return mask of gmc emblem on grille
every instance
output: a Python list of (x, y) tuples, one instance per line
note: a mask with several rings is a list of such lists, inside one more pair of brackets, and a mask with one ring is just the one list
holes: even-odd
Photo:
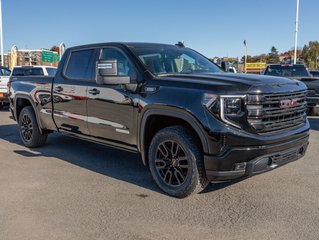
[(285, 108), (294, 107), (298, 105), (298, 101), (300, 101), (300, 99), (290, 99), (286, 100), (281, 100), (280, 103), (280, 108)]

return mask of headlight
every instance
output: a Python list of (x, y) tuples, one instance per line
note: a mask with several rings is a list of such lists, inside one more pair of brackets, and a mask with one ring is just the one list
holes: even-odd
[(243, 109), (244, 105), (244, 97), (246, 96), (229, 96), (225, 95), (227, 96), (221, 96), (221, 119), (225, 122), (229, 124), (238, 128), (242, 128), (242, 127), (240, 123), (240, 119), (243, 117), (244, 113)]
[(218, 95), (207, 93), (205, 93), (202, 100), (202, 104), (212, 113), (217, 117), (220, 118), (220, 97)]
[(241, 113), (242, 105), (242, 100), (241, 98), (233, 97), (235, 98), (228, 97), (224, 97), (226, 98), (222, 98), (223, 102), (224, 110), (225, 115), (237, 115)]
[(245, 113), (244, 112), (244, 102), (245, 96), (239, 95), (223, 95), (219, 96), (211, 94), (205, 93), (203, 99), (203, 105), (218, 118), (227, 123), (238, 128), (242, 128), (242, 124), (240, 123)]

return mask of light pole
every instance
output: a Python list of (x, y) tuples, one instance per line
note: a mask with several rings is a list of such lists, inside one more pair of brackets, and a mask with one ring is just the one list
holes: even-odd
[(3, 48), (3, 31), (2, 16), (2, 0), (0, 0), (0, 39), (1, 43), (0, 44), (1, 60), (1, 66), (4, 66), (4, 57), (3, 53), (4, 55)]
[(298, 32), (299, 16), (299, 0), (297, 0), (296, 13), (295, 31), (295, 39), (294, 54), (294, 64), (298, 63), (297, 62), (297, 52), (298, 36)]
[(245, 54), (244, 63), (244, 73), (247, 73), (247, 43), (245, 39), (243, 43), (244, 43)]

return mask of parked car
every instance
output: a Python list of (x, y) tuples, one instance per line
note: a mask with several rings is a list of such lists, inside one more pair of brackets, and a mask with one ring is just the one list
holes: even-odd
[(7, 84), (8, 84), (11, 71), (7, 68), (3, 67), (0, 67), (0, 108), (4, 107), (2, 106), (9, 103), (7, 96)]
[(319, 70), (311, 70), (310, 73), (313, 77), (318, 77), (319, 79)]
[(55, 76), (57, 69), (56, 67), (46, 66), (15, 66), (12, 71), (11, 77), (12, 76)]
[(302, 64), (288, 65), (283, 65), (276, 64), (272, 65), (268, 65), (264, 71), (264, 75), (275, 76), (286, 77), (291, 79), (298, 80), (302, 81), (308, 88), (307, 102), (308, 104), (310, 114), (312, 113), (313, 109), (313, 107), (319, 104), (319, 78), (315, 77), (313, 77), (306, 66)]
[(306, 115), (306, 85), (298, 81), (283, 78), (241, 74), (225, 73), (208, 59), (191, 49), (181, 46), (146, 43), (102, 43), (75, 47), (67, 49), (62, 58), (55, 77), (34, 76), (30, 77), (11, 77), (9, 85), (10, 108), (13, 117), (18, 123), (21, 138), (25, 146), (32, 148), (42, 146), (46, 142), (48, 134), (56, 132), (133, 152), (140, 153), (143, 163), (148, 166), (157, 185), (166, 193), (178, 197), (184, 197), (204, 189), (210, 181), (222, 181), (248, 177), (271, 170), (303, 157), (308, 145), (309, 125)]

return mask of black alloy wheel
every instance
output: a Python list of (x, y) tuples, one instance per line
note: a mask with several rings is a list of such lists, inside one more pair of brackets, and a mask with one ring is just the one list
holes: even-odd
[(18, 120), (21, 139), (23, 143), (26, 147), (34, 148), (39, 147), (44, 145), (47, 139), (47, 135), (45, 132), (41, 132), (40, 128), (39, 127), (35, 113), (32, 106), (26, 106), (20, 112)]
[(186, 126), (177, 125), (164, 128), (158, 131), (152, 139), (148, 151), (148, 158), (150, 170), (153, 177), (158, 186), (166, 193), (175, 197), (183, 198), (192, 194), (200, 192), (207, 186), (208, 182), (204, 166), (203, 153), (201, 146), (201, 142), (194, 132)]
[(31, 118), (26, 114), (22, 116), (21, 125), (20, 127), (22, 135), (25, 141), (31, 141), (32, 139), (33, 127)]
[(173, 141), (164, 141), (159, 145), (157, 149), (155, 162), (156, 168), (159, 174), (162, 178), (165, 183), (170, 186), (179, 186), (183, 184), (188, 174), (189, 164), (188, 158), (185, 153), (183, 149), (177, 142)]

